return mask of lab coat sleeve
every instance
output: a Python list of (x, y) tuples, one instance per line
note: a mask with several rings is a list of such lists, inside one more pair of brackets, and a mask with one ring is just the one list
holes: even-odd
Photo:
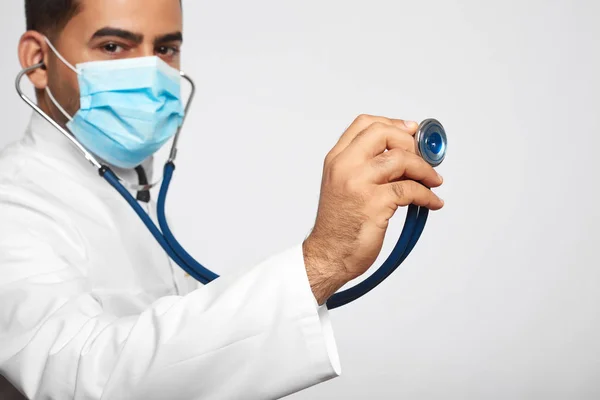
[[(309, 285), (300, 244), (230, 277), (225, 276), (184, 296), (163, 296), (140, 314), (119, 317), (103, 311), (103, 305), (94, 296), (81, 266), (73, 265), (70, 257), (55, 250), (67, 246), (78, 248), (65, 232), (50, 219), (21, 207), (9, 208), (0, 206), (0, 219), (3, 223), (0, 233), (0, 372), (29, 398), (64, 399), (273, 399), (282, 397), (338, 376), (340, 367), (327, 309), (317, 305)], [(66, 241), (58, 247), (55, 241)]]

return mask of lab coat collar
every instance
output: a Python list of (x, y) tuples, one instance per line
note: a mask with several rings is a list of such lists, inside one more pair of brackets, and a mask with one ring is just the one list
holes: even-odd
[[(91, 183), (98, 181), (99, 172), (92, 164), (88, 162), (82, 153), (60, 132), (36, 112), (33, 113), (23, 139), (24, 144), (35, 148), (42, 157), (49, 161), (64, 174), (76, 179), (81, 179)], [(139, 181), (137, 173), (134, 169), (123, 169), (99, 160), (99, 162), (108, 166), (121, 178), (131, 183), (137, 184)], [(146, 173), (149, 182), (152, 182), (153, 176), (153, 156), (143, 161), (142, 166)], [(103, 182), (103, 185), (110, 186)], [(134, 196), (135, 192), (130, 191)]]

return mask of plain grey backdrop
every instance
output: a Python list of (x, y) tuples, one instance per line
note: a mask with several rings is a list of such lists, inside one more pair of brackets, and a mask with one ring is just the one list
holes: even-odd
[[(600, 91), (600, 3), (596, 0), (453, 0), (400, 1), (396, 0), (208, 1), (185, 0), (184, 68), (198, 83), (199, 95), (185, 128), (169, 203), (170, 214), (181, 242), (202, 262), (221, 274), (252, 266), (271, 255), (303, 240), (315, 220), (323, 158), (354, 118), (361, 112), (417, 120), (435, 116), (445, 125), (449, 138), (449, 156), (439, 170), (447, 182), (437, 191), (446, 201), (445, 210), (432, 213), (419, 245), (392, 277), (365, 298), (331, 313), (342, 366), (342, 377), (297, 394), (294, 399), (591, 399), (600, 397), (600, 328), (599, 207)], [(5, 46), (0, 78), (2, 117), (0, 147), (21, 136), (31, 112), (15, 93), (13, 79), (19, 69), (16, 53), (17, 41), (24, 30), (23, 1), (3, 1), (0, 27)], [(387, 257), (403, 226), (404, 209), (394, 217), (377, 267)]]

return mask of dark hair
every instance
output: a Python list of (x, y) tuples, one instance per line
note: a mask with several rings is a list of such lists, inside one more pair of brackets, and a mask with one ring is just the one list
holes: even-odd
[(25, 0), (25, 4), (26, 24), (27, 30), (33, 30), (48, 35), (53, 35), (61, 31), (74, 15), (78, 13), (80, 6), (79, 0)]
[(79, 12), (81, 6), (79, 0), (25, 0), (26, 30), (32, 30), (49, 35), (53, 35), (60, 32), (70, 20), (73, 17)]

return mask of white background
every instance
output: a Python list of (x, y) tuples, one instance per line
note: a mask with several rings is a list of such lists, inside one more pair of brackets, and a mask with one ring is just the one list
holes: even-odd
[[(343, 370), (342, 377), (290, 397), (297, 399), (590, 399), (600, 397), (600, 267), (597, 256), (600, 243), (599, 178), (600, 122), (600, 3), (596, 0), (493, 1), (457, 0), (398, 1), (391, 0), (217, 1), (184, 1), (185, 25), (184, 68), (198, 82), (199, 96), (182, 137), (178, 167), (169, 201), (171, 218), (184, 245), (203, 262), (222, 274), (246, 268), (304, 239), (315, 219), (323, 157), (357, 114), (368, 113), (418, 120), (436, 116), (445, 126), (449, 136), (449, 156), (439, 170), (447, 182), (437, 191), (446, 201), (446, 208), (431, 215), (423, 237), (403, 266), (387, 281), (363, 299), (331, 313)], [(15, 95), (13, 78), (19, 70), (15, 47), (24, 28), (23, 1), (3, 1), (0, 28), (4, 43), (0, 85), (3, 123), (0, 147), (20, 137), (31, 111)], [(377, 266), (386, 258), (401, 230), (404, 212), (395, 217)]]

